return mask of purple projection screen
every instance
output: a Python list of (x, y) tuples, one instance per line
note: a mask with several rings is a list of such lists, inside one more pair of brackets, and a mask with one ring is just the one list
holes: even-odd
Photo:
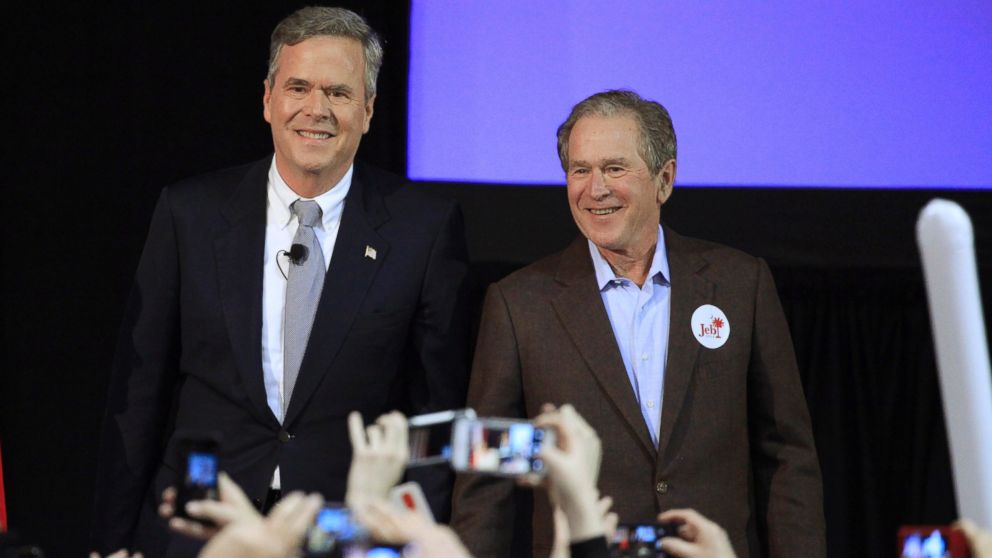
[(678, 185), (788, 187), (905, 188), (992, 188), (992, 4), (987, 0), (945, 2), (878, 0), (872, 2), (708, 1), (627, 0), (620, 2), (545, 0), (502, 0), (494, 2), (412, 1), (407, 174), (414, 180), (559, 185), (565, 181), (556, 154), (555, 131), (575, 102), (603, 89), (628, 88), (665, 105), (672, 115), (679, 143)]

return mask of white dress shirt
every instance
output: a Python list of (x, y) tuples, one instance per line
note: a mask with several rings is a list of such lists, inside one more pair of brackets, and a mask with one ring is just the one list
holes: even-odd
[[(353, 166), (349, 168), (340, 181), (328, 191), (315, 198), (302, 198), (289, 187), (279, 174), (273, 157), (268, 176), (267, 205), (263, 267), (263, 290), (261, 351), (264, 383), (268, 405), (278, 420), (283, 421), (284, 373), (283, 337), (285, 301), (289, 261), (287, 255), (300, 222), (290, 209), (290, 205), (298, 199), (311, 199), (317, 202), (322, 211), (321, 223), (313, 230), (321, 246), (325, 267), (329, 265), (340, 225), (346, 195), (350, 189), (353, 173)], [(280, 489), (279, 468), (275, 472), (271, 488)]]

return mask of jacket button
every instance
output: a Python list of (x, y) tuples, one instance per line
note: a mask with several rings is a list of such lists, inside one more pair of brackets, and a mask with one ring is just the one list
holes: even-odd
[(656, 483), (656, 492), (660, 494), (667, 494), (670, 488), (668, 483), (664, 481)]
[(291, 436), (288, 432), (284, 430), (280, 430), (279, 435), (278, 433), (278, 438), (280, 442), (284, 443), (288, 442), (291, 438)]

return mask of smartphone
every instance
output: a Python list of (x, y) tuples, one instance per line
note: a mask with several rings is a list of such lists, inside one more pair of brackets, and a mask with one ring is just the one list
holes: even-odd
[(339, 504), (330, 504), (324, 506), (317, 514), (313, 525), (309, 528), (304, 542), (303, 555), (308, 558), (363, 558), (369, 546), (369, 540), (367, 532), (361, 525), (354, 520), (349, 509)]
[(454, 421), (459, 418), (475, 418), (475, 412), (471, 409), (462, 409), (437, 412), (412, 417), (408, 420), (409, 430), (409, 456), (408, 467), (432, 465), (450, 461)]
[(219, 469), (219, 435), (213, 434), (183, 436), (179, 439), (177, 449), (179, 456), (178, 464), (179, 468), (175, 485), (177, 493), (174, 512), (176, 516), (203, 522), (187, 515), (186, 504), (191, 501), (200, 500), (218, 500), (217, 477)]
[(451, 463), (454, 470), (461, 472), (470, 472), (497, 476), (516, 477), (526, 475), (544, 475), (544, 463), (539, 454), (543, 444), (555, 444), (554, 431), (536, 427), (529, 421), (518, 419), (486, 418), (462, 418), (455, 421), (453, 434)]
[(670, 555), (661, 550), (661, 538), (668, 536), (678, 536), (679, 525), (674, 523), (622, 523), (617, 526), (613, 539), (610, 544), (610, 558), (666, 558)]
[(898, 533), (899, 558), (971, 558), (969, 546), (963, 532), (948, 526), (926, 525), (907, 525), (900, 528)]

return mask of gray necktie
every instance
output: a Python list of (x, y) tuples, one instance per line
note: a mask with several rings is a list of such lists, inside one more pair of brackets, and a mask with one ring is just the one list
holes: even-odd
[(298, 217), (299, 225), (292, 244), (301, 244), (305, 249), (289, 268), (284, 319), (284, 383), (283, 414), (284, 418), (295, 385), (311, 331), (326, 272), (322, 251), (313, 229), (320, 221), (322, 213), (321, 209), (315, 201), (298, 200), (291, 205), (292, 212)]

